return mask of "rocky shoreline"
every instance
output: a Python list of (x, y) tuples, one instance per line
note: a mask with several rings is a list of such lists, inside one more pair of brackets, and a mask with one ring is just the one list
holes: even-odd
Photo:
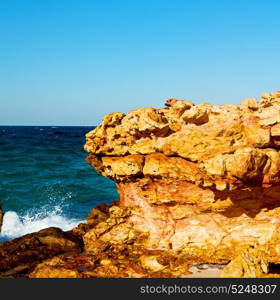
[[(263, 94), (260, 102), (253, 98), (247, 98), (241, 104), (216, 106), (205, 103), (196, 105), (184, 100), (169, 99), (163, 109), (141, 108), (126, 114), (116, 112), (105, 116), (102, 123), (86, 135), (87, 141), (84, 149), (90, 153), (87, 160), (100, 174), (115, 181), (120, 195), (120, 200), (108, 206), (100, 204), (90, 212), (86, 223), (66, 232), (56, 228), (49, 228), (0, 244), (0, 277), (58, 278), (63, 277), (80, 278), (103, 277), (217, 277), (278, 277), (280, 260), (280, 205), (280, 91), (270, 94)], [(201, 272), (202, 269), (216, 272)]]

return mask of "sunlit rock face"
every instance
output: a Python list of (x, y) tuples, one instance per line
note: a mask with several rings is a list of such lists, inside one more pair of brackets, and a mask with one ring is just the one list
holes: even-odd
[[(202, 258), (206, 261), (221, 263), (231, 260), (243, 249), (252, 245), (264, 250), (270, 262), (280, 262), (280, 204), (280, 91), (270, 94), (263, 94), (260, 102), (253, 98), (248, 98), (238, 105), (227, 105), (215, 106), (206, 103), (195, 105), (188, 101), (172, 99), (167, 100), (165, 109), (143, 108), (131, 111), (127, 115), (117, 112), (105, 116), (102, 123), (87, 135), (85, 150), (90, 153), (87, 160), (99, 173), (115, 181), (120, 195), (120, 207), (129, 208), (130, 212), (120, 224), (116, 224), (99, 235), (98, 239), (120, 240), (124, 238), (133, 240), (133, 234), (145, 234), (146, 238), (141, 241), (141, 245), (150, 249), (162, 249), (178, 251)], [(84, 237), (86, 249), (91, 252), (96, 242), (96, 232), (90, 231)]]

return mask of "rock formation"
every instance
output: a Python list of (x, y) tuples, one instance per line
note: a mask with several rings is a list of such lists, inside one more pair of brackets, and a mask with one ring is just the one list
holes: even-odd
[(9, 241), (0, 244), (0, 277), (20, 277), (25, 275), (23, 274), (28, 274), (36, 265), (42, 261), (51, 257), (65, 253), (80, 253), (83, 243), (79, 236), (71, 232), (64, 232), (58, 228), (51, 227), (35, 233), (28, 234), (22, 237)]
[(260, 277), (268, 272), (268, 262), (266, 258), (266, 252), (259, 250), (257, 246), (256, 248), (252, 245), (243, 251), (233, 260), (224, 268), (220, 276), (221, 277), (243, 278), (241, 277), (251, 278)]
[(166, 103), (166, 107), (161, 109), (143, 108), (131, 111), (127, 115), (117, 112), (105, 116), (102, 123), (86, 135), (87, 141), (84, 149), (90, 153), (87, 160), (100, 174), (115, 181), (120, 195), (120, 209), (129, 210), (129, 216), (125, 215), (126, 219), (106, 229), (93, 228), (84, 235), (84, 240), (87, 251), (95, 251), (97, 241), (113, 241), (117, 239), (134, 243), (134, 239), (146, 235), (140, 245), (149, 249), (158, 249), (184, 253), (197, 257), (209, 263), (226, 263), (234, 258), (244, 249), (251, 245), (256, 245), (266, 253), (269, 262), (280, 263), (279, 225), (280, 175), (280, 91), (270, 94), (263, 94), (260, 102), (253, 98), (248, 98), (238, 105), (227, 105), (215, 106), (206, 103), (195, 105), (188, 101), (169, 99)]
[(102, 123), (86, 135), (85, 150), (90, 153), (86, 160), (101, 174), (115, 181), (120, 195), (120, 200), (108, 206), (101, 204), (92, 210), (86, 222), (66, 233), (53, 228), (0, 244), (0, 277), (28, 276), (33, 278), (44, 277), (191, 277), (191, 269), (227, 265), (222, 272), (222, 277), (279, 277), (280, 251), (280, 93), (263, 94), (260, 102), (253, 98), (247, 98), (241, 104), (215, 106), (206, 103), (195, 105), (188, 101), (169, 99), (163, 109), (141, 108), (130, 112), (126, 115), (118, 112), (105, 116)]

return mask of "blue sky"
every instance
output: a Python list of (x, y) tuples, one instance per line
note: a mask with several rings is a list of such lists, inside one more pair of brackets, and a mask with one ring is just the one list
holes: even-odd
[(190, 100), (196, 103), (207, 102), (214, 104), (239, 103), (244, 97), (259, 97), (261, 93), (280, 90), (280, 0), (126, 0), (90, 0), (54, 0), (37, 1), (27, 0), (0, 0), (0, 125), (95, 125), (100, 122), (103, 115), (115, 111), (125, 112), (143, 106), (162, 107), (165, 100), (171, 97)]

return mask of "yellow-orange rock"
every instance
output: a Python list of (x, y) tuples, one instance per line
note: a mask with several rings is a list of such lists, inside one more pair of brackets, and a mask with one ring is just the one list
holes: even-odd
[(50, 227), (37, 232), (28, 234), (10, 241), (0, 243), (0, 277), (15, 277), (26, 276), (36, 265), (44, 260), (63, 253), (79, 253), (82, 249), (82, 241), (79, 236), (71, 232), (63, 232), (60, 228)]
[(266, 257), (266, 253), (262, 250), (258, 249), (252, 246), (243, 251), (233, 260), (224, 268), (219, 277), (232, 278), (240, 278), (244, 277), (249, 278), (262, 277), (262, 275), (268, 273), (268, 262)]
[[(87, 251), (95, 251), (98, 240), (120, 243), (137, 243), (150, 249), (163, 249), (202, 258), (205, 262), (225, 263), (237, 257), (240, 252), (252, 245), (264, 249), (269, 262), (280, 263), (280, 213), (280, 152), (280, 92), (262, 95), (260, 102), (253, 98), (248, 98), (238, 105), (227, 105), (215, 106), (206, 103), (195, 105), (188, 101), (169, 99), (163, 109), (143, 108), (132, 111), (127, 114), (115, 113), (105, 116), (102, 123), (88, 134), (85, 148), (90, 154), (86, 160), (102, 175), (112, 179), (117, 183), (120, 199), (120, 208), (129, 208), (129, 213), (119, 223), (114, 219), (104, 221), (86, 233), (84, 239)], [(146, 237), (141, 242), (136, 237), (142, 234)], [(154, 258), (150, 264), (157, 267)]]

